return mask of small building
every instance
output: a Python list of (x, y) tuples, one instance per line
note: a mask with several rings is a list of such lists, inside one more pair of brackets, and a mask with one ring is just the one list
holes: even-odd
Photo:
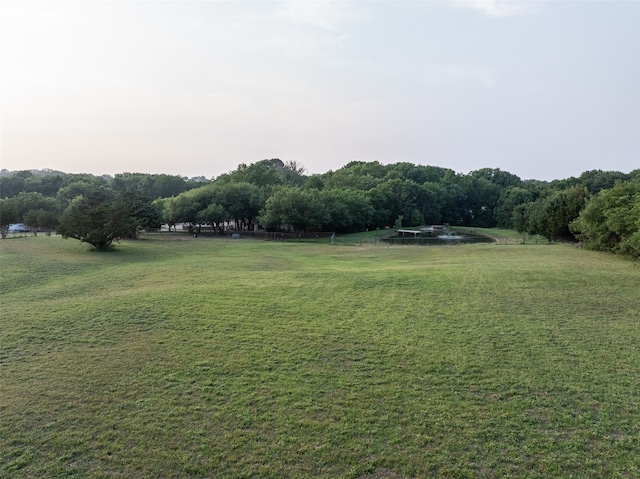
[(24, 223), (18, 223), (14, 224), (9, 224), (8, 231), (13, 233), (18, 232), (27, 232), (28, 230)]

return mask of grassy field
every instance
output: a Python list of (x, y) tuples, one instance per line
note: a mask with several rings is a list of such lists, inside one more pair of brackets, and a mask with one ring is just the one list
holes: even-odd
[(0, 477), (31, 478), (67, 477), (88, 478), (390, 478), (425, 477), (640, 478), (640, 264), (563, 245), (479, 245), (436, 247), (359, 246), (167, 236), (119, 244), (115, 253), (94, 253), (76, 241), (53, 237), (19, 238), (0, 241), (1, 340), (0, 351)]

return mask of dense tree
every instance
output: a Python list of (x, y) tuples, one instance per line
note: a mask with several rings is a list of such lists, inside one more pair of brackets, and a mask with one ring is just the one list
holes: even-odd
[(571, 231), (590, 249), (620, 253), (640, 257), (640, 179), (617, 183), (613, 188), (604, 190), (589, 200), (586, 206), (575, 221), (570, 224)]
[(306, 180), (304, 173), (304, 167), (295, 161), (284, 162), (277, 158), (272, 159), (265, 159), (249, 165), (244, 164), (240, 164), (236, 170), (228, 174), (218, 178), (223, 183), (235, 182), (246, 183), (262, 188), (266, 188), (270, 189), (276, 186), (284, 185), (293, 186), (302, 186)]
[(520, 186), (522, 184), (522, 180), (518, 176), (502, 170), (498, 168), (483, 168), (478, 170), (473, 171), (468, 175), (474, 178), (482, 178), (489, 181), (495, 185), (503, 189), (510, 187)]
[(175, 197), (167, 199), (163, 204), (163, 212), (162, 217), (164, 222), (168, 224), (170, 229), (178, 223), (182, 223), (197, 224), (199, 211), (205, 208), (207, 204), (202, 202), (193, 194), (184, 193)]
[(374, 178), (383, 179), (387, 174), (390, 168), (391, 167), (383, 165), (377, 161), (366, 162), (364, 161), (351, 161), (338, 171), (342, 170), (349, 171), (354, 174), (360, 176), (369, 176)]
[(142, 188), (142, 184), (144, 179), (147, 175), (140, 173), (134, 173), (126, 172), (124, 173), (120, 173), (115, 175), (111, 182), (111, 186), (113, 190), (117, 192), (121, 192), (129, 190), (136, 191), (140, 191)]
[(174, 175), (159, 174), (147, 179), (143, 184), (142, 194), (152, 199), (171, 197), (194, 188), (202, 187), (203, 181), (189, 181), (184, 178)]
[(449, 194), (444, 186), (439, 183), (433, 182), (425, 182), (421, 188), (422, 192), (420, 197), (419, 210), (423, 217), (425, 224), (438, 224), (442, 222), (444, 205), (445, 205)]
[(535, 201), (518, 206), (514, 212), (513, 221), (518, 230), (526, 233), (542, 235), (551, 240), (555, 238), (568, 238), (573, 237), (568, 225), (576, 219), (586, 204), (588, 193), (585, 187), (578, 186), (565, 190), (555, 191)]
[(6, 238), (7, 233), (9, 225), (18, 222), (18, 210), (15, 199), (5, 198), (0, 198), (0, 233), (2, 238)]
[(535, 195), (532, 190), (519, 186), (511, 186), (503, 190), (498, 200), (494, 213), (495, 220), (498, 227), (510, 229), (514, 228), (514, 212), (518, 206), (526, 204), (534, 201)]
[(119, 200), (129, 205), (131, 210), (131, 214), (138, 220), (138, 226), (147, 230), (160, 229), (162, 222), (162, 212), (158, 204), (134, 190), (128, 190), (121, 193), (118, 197)]
[(328, 222), (320, 227), (324, 230), (344, 233), (362, 231), (370, 226), (373, 216), (374, 210), (365, 193), (361, 191), (349, 189), (333, 189), (329, 190), (324, 190), (319, 193), (320, 200), (328, 213)]
[[(523, 181), (514, 174), (495, 168), (483, 168), (464, 175), (449, 169), (403, 162), (384, 165), (379, 162), (354, 161), (335, 171), (305, 177), (304, 168), (295, 161), (284, 162), (276, 158), (241, 165), (235, 170), (209, 182), (203, 177), (189, 180), (180, 176), (136, 173), (122, 173), (113, 177), (84, 174), (66, 174), (49, 170), (2, 171), (0, 178), (0, 197), (11, 198), (2, 202), (3, 228), (14, 222), (30, 223), (32, 227), (50, 227), (56, 223), (58, 215), (78, 199), (102, 196), (105, 202), (113, 206), (118, 202), (135, 221), (136, 227), (155, 228), (161, 220), (173, 225), (180, 222), (192, 225), (211, 224), (220, 232), (230, 221), (239, 229), (251, 229), (257, 225), (258, 217), (270, 228), (292, 227), (300, 231), (314, 229), (345, 232), (394, 225), (399, 221), (405, 226), (444, 223), (472, 226), (500, 226), (552, 237), (571, 235), (571, 231), (594, 234), (587, 220), (575, 223), (586, 230), (570, 230), (568, 224), (577, 217), (589, 197), (614, 189), (621, 183), (640, 179), (640, 169), (628, 174), (598, 170), (587, 171), (579, 176), (549, 183), (535, 180)], [(599, 199), (583, 217), (595, 217)], [(634, 208), (619, 210), (629, 214), (638, 214)], [(629, 248), (621, 239), (619, 249)], [(126, 234), (135, 235), (135, 229)], [(615, 210), (607, 204), (607, 210)]]
[(468, 212), (465, 207), (467, 187), (462, 182), (462, 178), (452, 172), (447, 174), (439, 184), (444, 190), (441, 203), (441, 222), (452, 225), (459, 225), (463, 224)]
[(400, 179), (390, 179), (380, 184), (369, 191), (370, 200), (376, 212), (374, 218), (376, 227), (384, 227), (392, 225), (399, 216), (403, 217), (404, 226), (412, 226), (424, 224), (424, 217), (421, 212), (421, 207), (425, 207), (426, 194), (425, 189), (413, 181)]
[(284, 187), (277, 190), (269, 198), (260, 214), (259, 220), (266, 228), (278, 230), (285, 227), (291, 227), (296, 231), (320, 230), (330, 220), (330, 215), (321, 199), (320, 194), (317, 190), (309, 190), (296, 187)]
[(98, 194), (103, 195), (111, 200), (115, 199), (116, 194), (106, 183), (89, 179), (89, 181), (81, 179), (81, 180), (69, 183), (60, 188), (56, 196), (60, 211), (64, 211), (68, 207), (72, 200), (79, 196), (84, 196)]
[(325, 181), (323, 177), (323, 175), (313, 175), (309, 177), (308, 177), (304, 184), (305, 188), (312, 189), (321, 190), (325, 188)]
[(373, 176), (369, 174), (359, 174), (355, 171), (343, 168), (334, 172), (329, 172), (319, 176), (325, 188), (344, 188), (357, 189), (362, 191), (366, 191), (376, 186), (382, 182), (382, 179)]
[(372, 162), (352, 161), (343, 167), (335, 171), (330, 171), (320, 176), (326, 188), (346, 188), (357, 189), (363, 191), (367, 191), (381, 183), (388, 172), (388, 168), (376, 161)]
[(18, 216), (18, 220), (28, 224), (29, 223), (25, 216), (30, 210), (43, 210), (55, 215), (58, 215), (58, 206), (56, 201), (54, 198), (48, 197), (36, 192), (20, 192), (14, 199), (16, 205)]
[[(244, 182), (229, 183), (213, 189), (215, 201), (219, 203), (230, 215), (228, 219), (234, 221), (236, 229), (252, 229), (259, 214), (260, 210), (264, 204), (260, 188), (252, 183)], [(209, 205), (208, 201), (204, 206)]]
[(590, 170), (582, 173), (578, 179), (580, 185), (585, 186), (590, 194), (596, 194), (605, 189), (613, 188), (617, 181), (624, 181), (628, 179), (628, 175), (620, 172), (614, 171)]
[(303, 186), (307, 180), (307, 176), (305, 176), (305, 169), (302, 165), (295, 161), (285, 161), (284, 166), (282, 173), (284, 184), (292, 186)]
[(102, 187), (110, 189), (110, 185), (111, 179), (109, 176), (97, 176), (89, 174), (65, 174), (60, 188), (68, 186), (74, 183), (80, 182), (90, 184), (96, 187)]
[(55, 197), (59, 189), (62, 185), (64, 178), (62, 174), (55, 173), (57, 174), (33, 175), (26, 179), (24, 183), (24, 192), (35, 192), (50, 197)]
[(172, 197), (196, 187), (202, 186), (202, 182), (198, 182), (188, 181), (179, 176), (162, 174), (124, 173), (115, 175), (111, 182), (111, 186), (115, 192), (134, 191), (143, 196), (153, 200), (160, 198), (165, 198)]
[(27, 178), (29, 178), (33, 175), (28, 171), (23, 172), (16, 172), (10, 176), (4, 176), (0, 177), (0, 198), (13, 198), (21, 192), (26, 191), (25, 186)]
[(199, 224), (209, 224), (222, 235), (224, 230), (224, 226), (230, 216), (229, 212), (224, 207), (218, 203), (211, 203), (196, 214), (196, 219)]
[(41, 209), (32, 209), (28, 211), (25, 214), (23, 218), (24, 223), (30, 227), (28, 228), (34, 229), (34, 233), (39, 229), (53, 230), (57, 225), (59, 220), (59, 216), (57, 213), (40, 208)]
[(386, 180), (395, 178), (411, 180), (420, 185), (427, 183), (427, 182), (434, 183), (438, 182), (444, 178), (447, 173), (453, 171), (444, 168), (425, 165), (417, 165), (407, 162), (399, 162), (386, 167), (387, 172), (384, 178)]
[(234, 182), (248, 183), (260, 187), (279, 185), (283, 184), (282, 170), (284, 169), (284, 163), (278, 159), (272, 159), (268, 160), (264, 160), (248, 165), (244, 164), (240, 164), (237, 169), (231, 176)]
[(490, 227), (495, 226), (494, 210), (496, 207), (500, 194), (500, 190), (499, 186), (482, 176), (469, 175), (461, 179), (461, 185), (464, 190), (464, 199), (461, 204), (462, 208), (462, 212), (463, 224), (471, 226)]
[(88, 194), (74, 198), (61, 216), (57, 231), (65, 238), (73, 238), (88, 243), (98, 250), (103, 251), (109, 250), (113, 242), (134, 234), (138, 227), (139, 221), (135, 218), (133, 208), (126, 197), (120, 196), (115, 201), (111, 201), (111, 196), (102, 191), (97, 190)]

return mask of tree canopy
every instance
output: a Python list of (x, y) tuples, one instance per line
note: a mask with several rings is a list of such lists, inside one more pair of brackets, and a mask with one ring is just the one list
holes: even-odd
[[(436, 224), (512, 228), (522, 232), (542, 235), (550, 239), (579, 237), (590, 248), (632, 253), (636, 239), (633, 234), (635, 206), (623, 207), (617, 194), (623, 191), (629, 196), (629, 183), (640, 181), (640, 169), (629, 173), (598, 170), (586, 171), (579, 176), (554, 181), (522, 180), (514, 174), (495, 168), (483, 168), (463, 175), (446, 168), (402, 162), (387, 164), (377, 162), (352, 161), (336, 171), (310, 175), (296, 162), (272, 158), (238, 166), (235, 170), (210, 180), (202, 178), (189, 180), (178, 176), (137, 173), (121, 173), (112, 177), (44, 171), (23, 171), (0, 175), (0, 219), (4, 233), (11, 222), (24, 222), (34, 229), (57, 227), (67, 235), (100, 245), (102, 240), (95, 240), (93, 235), (71, 231), (70, 224), (81, 226), (83, 214), (98, 222), (107, 217), (116, 205), (128, 207), (123, 222), (111, 221), (113, 239), (134, 234), (137, 228), (157, 228), (162, 221), (168, 224), (209, 225), (220, 234), (227, 229), (253, 230), (259, 227), (274, 230), (354, 232), (369, 229)], [(124, 225), (135, 220), (136, 228)]]
[(620, 182), (611, 188), (603, 190), (591, 199), (576, 219), (570, 225), (571, 231), (589, 248), (602, 251), (608, 251), (640, 257), (640, 178), (625, 182)]
[(113, 201), (104, 192), (96, 191), (83, 196), (79, 196), (72, 200), (61, 216), (58, 227), (57, 232), (65, 238), (73, 238), (89, 244), (101, 252), (109, 249), (114, 241), (119, 241), (122, 237), (135, 236), (139, 223), (131, 204), (126, 197), (121, 195)]

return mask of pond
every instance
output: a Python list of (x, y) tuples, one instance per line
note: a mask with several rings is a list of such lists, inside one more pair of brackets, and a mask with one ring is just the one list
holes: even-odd
[(456, 233), (448, 234), (435, 234), (423, 233), (418, 236), (393, 236), (381, 238), (379, 240), (390, 244), (403, 245), (449, 245), (471, 243), (490, 243), (495, 241), (487, 236)]

